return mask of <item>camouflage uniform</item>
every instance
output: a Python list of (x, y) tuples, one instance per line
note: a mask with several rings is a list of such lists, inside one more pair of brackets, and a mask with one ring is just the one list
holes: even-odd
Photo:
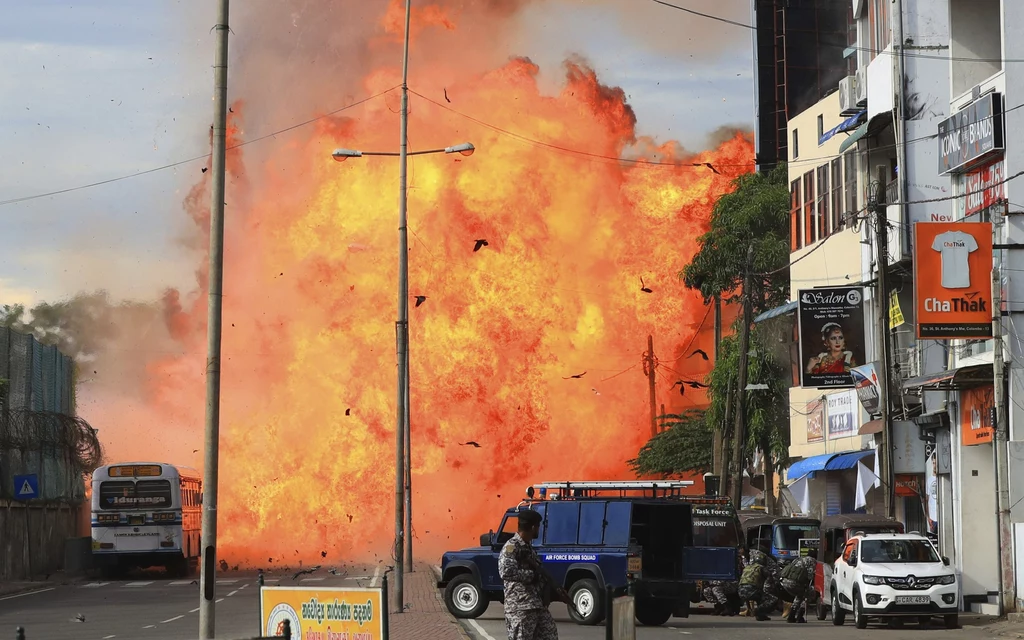
[(533, 567), (540, 567), (540, 561), (531, 545), (522, 539), (517, 532), (503, 547), (498, 562), (499, 574), (504, 584), (504, 606), (506, 626), (509, 640), (557, 640), (558, 636), (556, 625), (544, 601), (546, 578)]
[(788, 621), (805, 622), (805, 614), (806, 600), (811, 596), (810, 592), (812, 588), (814, 573), (816, 569), (816, 559), (810, 556), (805, 556), (796, 559), (786, 567), (785, 576), (781, 582), (787, 593), (791, 595), (793, 604), (788, 617)]
[(757, 603), (755, 612), (758, 620), (768, 620), (768, 612), (774, 609), (778, 602), (777, 597), (765, 589), (768, 575), (767, 565), (768, 559), (764, 553), (759, 551), (752, 551), (749, 565), (744, 570), (739, 583), (739, 595), (742, 600)]

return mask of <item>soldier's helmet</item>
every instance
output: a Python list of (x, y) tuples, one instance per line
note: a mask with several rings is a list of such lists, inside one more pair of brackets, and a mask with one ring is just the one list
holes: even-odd
[(752, 563), (763, 565), (766, 565), (767, 561), (767, 557), (762, 551), (756, 550), (751, 551), (750, 559)]

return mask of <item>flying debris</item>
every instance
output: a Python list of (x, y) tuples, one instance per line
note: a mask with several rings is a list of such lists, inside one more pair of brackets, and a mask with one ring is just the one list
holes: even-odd
[(485, 239), (475, 239), (475, 245), (473, 251), (476, 252), (480, 250), (483, 247), (489, 246), (489, 242)]
[(586, 371), (582, 372), (582, 373), (569, 376), (570, 377), (563, 377), (563, 380), (576, 379), (580, 379), (584, 376), (585, 376), (587, 372)]
[(700, 349), (696, 349), (687, 357), (690, 358), (696, 355), (700, 355), (704, 361), (709, 361), (709, 356), (704, 350)]
[(474, 441), (468, 441), (464, 443), (460, 443), (460, 446), (471, 446), (475, 448), (480, 448), (481, 445)]
[(426, 301), (427, 297), (428, 296), (422, 295), (418, 295), (416, 296), (415, 297), (415, 307), (419, 307), (421, 305)]
[(642, 277), (641, 275), (640, 279), (641, 285), (641, 291), (647, 293), (652, 293), (652, 289), (646, 286)]

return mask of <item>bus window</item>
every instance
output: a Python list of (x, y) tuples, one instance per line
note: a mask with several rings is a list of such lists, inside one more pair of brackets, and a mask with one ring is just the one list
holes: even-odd
[(134, 482), (128, 481), (107, 481), (101, 483), (99, 489), (99, 504), (102, 509), (117, 509), (134, 504), (135, 492), (135, 486)]
[(149, 505), (155, 507), (169, 507), (171, 504), (171, 483), (167, 480), (150, 480), (146, 481), (138, 481), (136, 488), (139, 505)]
[(774, 540), (774, 549), (794, 551), (799, 549), (799, 539), (814, 539), (819, 538), (819, 528), (811, 524), (781, 524), (776, 526)]

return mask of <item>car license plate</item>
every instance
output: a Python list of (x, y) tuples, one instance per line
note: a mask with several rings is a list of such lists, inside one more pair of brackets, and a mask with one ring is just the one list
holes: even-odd
[(141, 525), (145, 524), (145, 516), (131, 516), (129, 519), (129, 524), (134, 525)]
[(895, 596), (895, 604), (929, 604), (931, 600), (926, 596)]

